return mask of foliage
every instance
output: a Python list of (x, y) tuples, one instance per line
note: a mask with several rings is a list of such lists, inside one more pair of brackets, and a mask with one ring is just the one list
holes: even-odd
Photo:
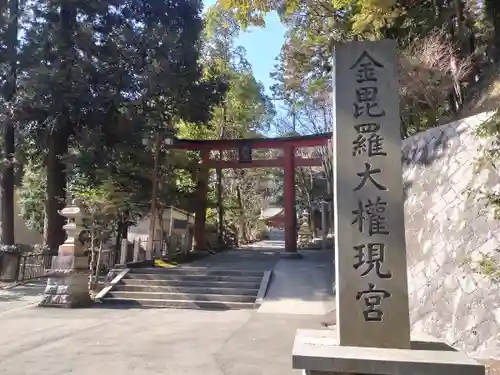
[[(219, 0), (220, 4), (232, 14), (242, 27), (263, 26), (265, 14), (276, 11), (287, 28), (286, 38), (273, 77), (276, 81), (273, 91), (274, 98), (283, 102), (286, 113), (278, 119), (277, 126), (281, 133), (305, 134), (318, 133), (330, 130), (332, 117), (330, 95), (333, 89), (330, 85), (331, 61), (335, 44), (351, 40), (374, 40), (391, 37), (397, 41), (400, 54), (399, 64), (400, 80), (401, 137), (407, 137), (457, 117), (474, 90), (475, 82), (479, 80), (492, 62), (499, 61), (500, 31), (500, 10), (495, 1), (482, 2), (457, 0), (446, 1), (404, 0), (313, 0)], [(311, 170), (302, 169), (297, 172), (297, 189), (301, 203), (306, 207), (312, 196)], [(324, 160), (324, 174), (327, 182), (332, 182), (333, 172), (329, 150), (318, 150)], [(331, 186), (326, 185), (327, 195), (332, 195)]]
[[(56, 212), (62, 208), (67, 194), (77, 185), (100, 191), (118, 191), (128, 195), (126, 209), (120, 210), (121, 232), (142, 215), (149, 205), (152, 170), (152, 154), (142, 144), (143, 139), (152, 137), (159, 132), (174, 132), (176, 122), (183, 120), (196, 124), (204, 124), (211, 119), (211, 106), (221, 101), (225, 92), (224, 82), (215, 74), (205, 74), (200, 63), (200, 41), (203, 25), (199, 0), (191, 0), (180, 2), (145, 0), (139, 2), (127, 0), (82, 1), (34, 0), (23, 4), (20, 14), (23, 36), (19, 51), (19, 66), (18, 99), (5, 121), (16, 121), (21, 142), (17, 151), (28, 164), (43, 161), (47, 171), (46, 193), (38, 202), (47, 202), (43, 211), (37, 206), (38, 216), (43, 215), (47, 218), (45, 236), (50, 246), (57, 246), (64, 238), (62, 218)], [(171, 164), (160, 177), (170, 177), (172, 168)], [(176, 189), (166, 188), (168, 195), (160, 198), (171, 198)], [(0, 18), (0, 35), (3, 26)]]
[(451, 92), (457, 93), (455, 99), (457, 107), (465, 103), (462, 96), (461, 83), (472, 72), (472, 57), (460, 57), (459, 51), (446, 37), (444, 31), (438, 30), (429, 34), (424, 38), (420, 38), (411, 42), (406, 49), (402, 51), (399, 61), (400, 100), (402, 127), (402, 135), (405, 137), (435, 126), (444, 121), (446, 117), (450, 117), (450, 113), (444, 105), (449, 98)]
[(491, 255), (484, 255), (482, 259), (478, 262), (478, 268), (481, 273), (487, 276), (494, 281), (500, 282), (500, 266), (497, 259), (496, 259)]
[[(488, 119), (475, 129), (475, 135), (483, 140), (483, 144), (478, 151), (480, 151), (479, 156), (475, 158), (474, 170), (477, 175), (489, 171), (497, 175), (500, 165), (500, 109), (497, 109)], [(477, 202), (484, 205), (483, 211), (486, 216), (491, 212), (495, 220), (500, 220), (500, 191), (487, 186), (478, 186), (478, 187), (467, 189), (466, 194)], [(500, 265), (497, 258), (487, 253), (475, 266), (475, 271), (484, 275), (496, 282), (500, 282)]]
[(470, 257), (466, 257), (463, 261), (461, 265), (463, 266), (468, 265), (472, 270), (474, 272), (484, 276), (493, 282), (498, 283), (500, 282), (500, 265), (498, 259), (494, 255), (490, 254), (485, 254), (481, 256), (480, 261), (473, 261)]
[[(205, 129), (184, 121), (177, 124), (179, 137), (191, 139), (221, 139), (259, 137), (261, 133), (268, 130), (274, 117), (274, 108), (261, 83), (257, 82), (245, 57), (246, 51), (240, 46), (235, 45), (234, 41), (241, 29), (231, 15), (215, 5), (206, 11), (206, 26), (203, 41), (203, 63), (212, 70), (205, 70), (205, 75), (215, 74), (223, 79), (227, 87), (226, 95), (223, 101), (212, 109), (212, 117)], [(248, 241), (256, 231), (261, 204), (259, 196), (258, 182), (268, 172), (256, 170), (224, 170), (224, 172), (215, 171), (215, 175), (210, 176), (208, 199), (207, 222), (213, 225), (218, 219), (217, 211), (222, 209), (217, 204), (216, 185), (221, 180), (224, 223), (224, 236), (228, 241), (232, 241), (231, 228), (238, 227), (240, 241)], [(198, 156), (189, 152), (184, 162), (190, 172), (178, 173), (176, 177), (184, 182), (178, 186), (185, 185), (190, 194), (194, 188), (195, 173)], [(235, 159), (234, 153), (223, 152), (215, 158)], [(173, 158), (182, 158), (182, 153), (173, 153)]]
[(335, 43), (356, 39), (374, 40), (384, 38), (396, 39), (401, 53), (400, 69), (402, 122), (401, 135), (405, 137), (439, 124), (441, 120), (454, 118), (467, 99), (469, 90), (491, 62), (496, 59), (494, 49), (500, 29), (498, 10), (491, 2), (482, 7), (480, 2), (457, 0), (450, 1), (398, 0), (372, 0), (368, 1), (354, 0), (284, 0), (280, 1), (220, 0), (221, 5), (232, 11), (234, 17), (244, 25), (262, 25), (266, 13), (276, 10), (287, 27), (287, 35), (277, 69), (279, 92), (276, 97), (283, 100), (290, 114), (298, 111), (296, 107), (304, 99), (316, 94), (323, 96), (331, 92), (329, 87), (331, 66), (330, 62)]
[[(475, 161), (475, 173), (479, 175), (482, 171), (491, 170), (496, 174), (500, 167), (500, 108), (485, 121), (475, 130), (475, 135), (483, 140), (484, 144), (479, 150), (481, 151)], [(474, 189), (469, 189), (468, 195), (485, 204), (487, 209), (491, 209), (495, 219), (500, 221), (500, 191), (494, 190), (481, 186)]]
[(45, 213), (44, 208), (46, 185), (46, 172), (44, 166), (40, 163), (36, 163), (33, 161), (24, 166), (24, 174), (22, 183), (19, 192), (19, 204), (22, 218), (23, 218), (27, 227), (40, 233), (43, 233), (44, 227), (44, 219)]
[[(500, 9), (494, 1), (454, 0), (219, 0), (218, 5), (208, 8), (203, 21), (200, 1), (134, 0), (35, 0), (20, 3), (19, 45), (14, 60), (7, 32), (9, 22), (7, 2), (0, 6), (0, 80), (4, 90), (11, 89), (13, 66), (17, 73), (15, 96), (3, 95), (0, 122), (16, 125), (16, 159), (24, 166), (20, 194), (22, 214), (30, 227), (45, 233), (47, 243), (54, 248), (63, 237), (62, 219), (57, 213), (68, 195), (78, 196), (88, 204), (104, 237), (115, 236), (117, 241), (127, 235), (127, 229), (150, 211), (153, 180), (153, 155), (159, 150), (159, 192), (156, 204), (159, 214), (170, 204), (192, 211), (197, 203), (193, 201), (199, 158), (198, 154), (145, 146), (143, 141), (174, 136), (191, 139), (209, 139), (261, 137), (271, 129), (282, 135), (331, 132), (333, 111), (331, 100), (331, 57), (336, 43), (352, 40), (396, 39), (400, 52), (399, 66), (400, 70), (401, 136), (406, 137), (457, 116), (490, 64), (500, 61)], [(259, 230), (259, 211), (271, 202), (279, 203), (282, 196), (282, 171), (245, 169), (216, 171), (210, 175), (208, 220), (213, 223), (217, 217), (215, 183), (222, 181), (225, 228), (236, 228), (240, 240), (249, 241)], [(278, 117), (271, 99), (253, 74), (244, 49), (235, 42), (242, 29), (252, 25), (263, 26), (265, 15), (277, 11), (287, 30), (286, 38), (273, 75), (276, 83), (272, 89), (273, 98), (285, 106)], [(308, 209), (315, 200), (332, 195), (333, 170), (330, 147), (300, 152), (320, 154), (324, 169), (299, 168), (296, 181), (299, 207)], [(482, 127), (490, 137), (498, 138), (498, 123)], [(278, 157), (276, 151), (254, 151), (253, 158)], [(213, 152), (212, 158), (235, 159), (234, 152)], [(487, 157), (496, 157), (495, 145)], [(2, 156), (5, 166), (13, 161)]]

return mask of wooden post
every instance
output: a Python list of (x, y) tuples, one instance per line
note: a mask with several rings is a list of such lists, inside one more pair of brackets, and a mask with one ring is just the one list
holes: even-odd
[(284, 204), (285, 226), (285, 251), (291, 253), (296, 253), (297, 249), (297, 237), (295, 201), (295, 165), (294, 161), (295, 155), (295, 150), (293, 145), (286, 145), (284, 148)]

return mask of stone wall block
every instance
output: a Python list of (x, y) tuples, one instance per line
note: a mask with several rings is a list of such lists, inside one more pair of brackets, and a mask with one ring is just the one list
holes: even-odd
[(427, 283), (428, 281), (423, 271), (419, 271), (421, 272), (416, 273), (412, 280), (411, 281), (411, 285), (409, 285), (409, 289), (413, 292), (417, 292), (423, 289)]
[(476, 358), (485, 359), (489, 359), (494, 358), (498, 356), (498, 342), (500, 342), (500, 335), (491, 335), (490, 331), (498, 331), (498, 327), (490, 326), (486, 332), (480, 337), (486, 337), (486, 340), (479, 342), (477, 347), (472, 349), (472, 353)]
[(478, 352), (478, 348), (486, 341), (491, 337), (491, 326), (488, 322), (484, 322), (468, 330), (463, 332), (458, 338), (458, 342), (463, 351), (470, 353), (470, 356), (481, 357), (481, 353)]
[(432, 278), (438, 271), (440, 267), (439, 266), (432, 255), (432, 253), (430, 253), (430, 257), (426, 259), (425, 266), (423, 270), (423, 271), (428, 280), (432, 280)]
[(478, 286), (475, 282), (473, 278), (465, 275), (457, 277), (459, 283), (462, 290), (465, 294), (471, 294), (477, 290)]
[(485, 254), (497, 255), (500, 244), (500, 225), (492, 216), (491, 210), (485, 209), (484, 202), (479, 202), (477, 196), (467, 194), (470, 189), (483, 188), (500, 191), (500, 175), (490, 170), (482, 170), (480, 174), (475, 173), (477, 159), (482, 151), (485, 141), (476, 137), (475, 130), (490, 114), (481, 114), (424, 132), (403, 141), (402, 151), (404, 163), (406, 240), (409, 275), (410, 310), (413, 329), (421, 329), (447, 342), (476, 355), (486, 354), (500, 356), (500, 286), (475, 270), (475, 266)]
[(483, 256), (492, 255), (497, 254), (500, 247), (500, 243), (498, 237), (491, 235), (486, 241), (477, 247), (476, 251)]

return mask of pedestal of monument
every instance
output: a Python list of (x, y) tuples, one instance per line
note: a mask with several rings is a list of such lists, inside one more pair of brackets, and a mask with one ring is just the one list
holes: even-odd
[(485, 375), (485, 366), (468, 357), (465, 353), (459, 352), (448, 345), (425, 335), (412, 337), (410, 349), (403, 349), (339, 346), (335, 330), (297, 330), (293, 351), (293, 369), (302, 369), (304, 375), (338, 375), (342, 374), (395, 375)]
[(69, 307), (69, 308), (89, 306), (92, 302), (88, 289), (89, 273), (87, 256), (76, 256), (72, 254), (61, 253), (61, 248), (66, 245), (61, 245), (58, 256), (54, 257), (51, 271), (51, 275), (48, 280), (42, 301), (38, 305), (42, 307)]
[(64, 227), (68, 234), (67, 239), (64, 244), (59, 247), (58, 254), (53, 260), (51, 270), (51, 275), (48, 280), (42, 301), (38, 305), (42, 307), (65, 307), (69, 308), (84, 307), (88, 306), (92, 304), (88, 286), (90, 270), (89, 269), (88, 258), (84, 253), (83, 246), (78, 237), (84, 229), (83, 224), (84, 211), (79, 206), (78, 201), (73, 201), (73, 205), (64, 209), (59, 213), (68, 218), (68, 222)]

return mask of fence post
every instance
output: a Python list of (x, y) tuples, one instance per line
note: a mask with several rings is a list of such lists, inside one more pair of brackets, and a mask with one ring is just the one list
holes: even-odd
[(122, 265), (126, 265), (127, 263), (128, 244), (128, 240), (126, 239), (122, 239), (121, 244), (121, 250), (119, 263)]
[(134, 263), (139, 261), (140, 243), (140, 241), (136, 239), (135, 241), (134, 239), (134, 246), (133, 261)]
[(21, 265), (21, 253), (17, 253), (17, 262), (16, 267), (15, 280), (13, 281), (20, 281)]
[(26, 276), (26, 267), (27, 257), (21, 257), (23, 258), (23, 262), (22, 279), (20, 280), (25, 280)]

